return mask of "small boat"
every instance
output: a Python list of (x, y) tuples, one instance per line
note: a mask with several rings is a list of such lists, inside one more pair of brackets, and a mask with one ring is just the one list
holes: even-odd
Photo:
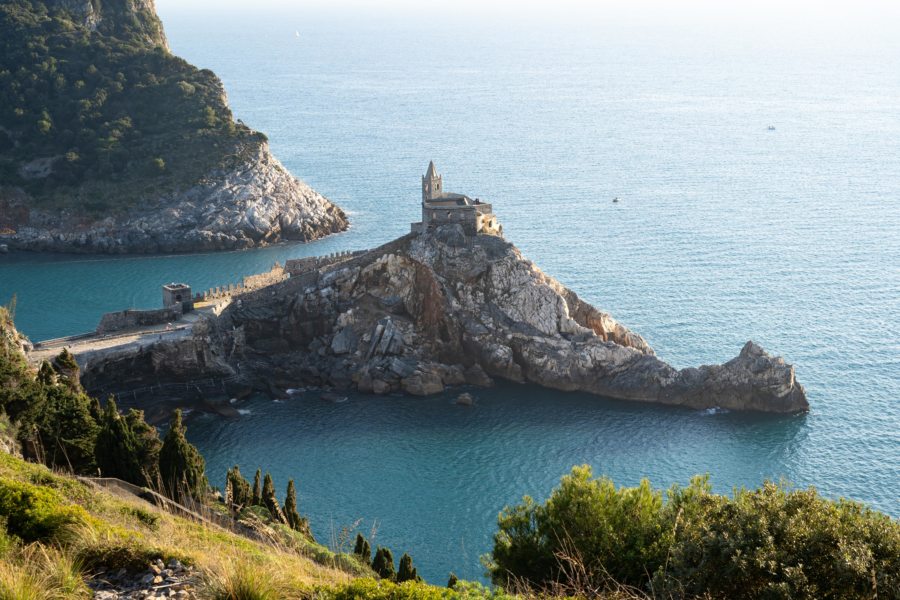
[(299, 31), (295, 31), (295, 36), (296, 38), (300, 38), (300, 34)]
[(619, 198), (617, 197), (615, 197), (612, 201), (613, 203), (617, 203), (619, 202)]
[(768, 127), (768, 131), (775, 131), (776, 129), (774, 125), (769, 125)]

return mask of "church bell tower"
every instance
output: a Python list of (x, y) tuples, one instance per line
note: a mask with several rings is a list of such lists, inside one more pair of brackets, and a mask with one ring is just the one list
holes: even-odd
[(430, 161), (426, 173), (422, 179), (422, 195), (423, 203), (432, 200), (442, 195), (442, 177), (437, 174), (433, 161)]

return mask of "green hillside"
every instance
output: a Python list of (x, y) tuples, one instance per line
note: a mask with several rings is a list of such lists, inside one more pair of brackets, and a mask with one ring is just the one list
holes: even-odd
[[(149, 4), (128, 0), (55, 0), (46, 1), (4, 0), (0, 5), (0, 186), (0, 198), (13, 187), (22, 187), (39, 207), (75, 207), (95, 213), (128, 208), (142, 198), (193, 184), (215, 167), (231, 165), (265, 141), (265, 136), (233, 121), (221, 82), (212, 71), (198, 69), (167, 51), (160, 21)], [(85, 10), (99, 16), (99, 23), (86, 22)]]

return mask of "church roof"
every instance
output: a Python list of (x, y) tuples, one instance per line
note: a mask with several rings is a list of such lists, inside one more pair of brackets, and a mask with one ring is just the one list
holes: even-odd
[(428, 180), (437, 176), (436, 169), (433, 161), (430, 161), (425, 176)]

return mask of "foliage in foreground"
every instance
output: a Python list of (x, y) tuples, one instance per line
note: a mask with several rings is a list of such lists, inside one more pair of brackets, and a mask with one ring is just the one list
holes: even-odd
[(486, 561), (493, 581), (507, 586), (524, 584), (534, 590), (580, 594), (606, 590), (623, 583), (662, 597), (689, 597), (801, 599), (900, 598), (900, 523), (850, 500), (830, 501), (819, 496), (814, 489), (795, 490), (768, 482), (756, 490), (736, 490), (731, 498), (713, 494), (707, 478), (696, 477), (688, 487), (672, 487), (665, 495), (645, 481), (635, 488), (617, 488), (609, 478), (594, 479), (589, 466), (574, 467), (543, 506), (526, 496), (521, 504), (507, 508), (500, 514), (491, 557)]
[(20, 337), (13, 324), (10, 310), (0, 306), (0, 413), (5, 414), (5, 439), (12, 432), (25, 457), (39, 461), (52, 468), (63, 469), (79, 474), (119, 478), (137, 485), (167, 491), (170, 497), (183, 499), (184, 494), (199, 500), (206, 492), (202, 456), (185, 438), (179, 412), (175, 416), (164, 444), (160, 440), (156, 428), (145, 422), (143, 412), (133, 409), (122, 415), (111, 397), (104, 408), (84, 392), (79, 381), (79, 367), (65, 348), (51, 363), (43, 363), (36, 374), (29, 368), (17, 343)]

